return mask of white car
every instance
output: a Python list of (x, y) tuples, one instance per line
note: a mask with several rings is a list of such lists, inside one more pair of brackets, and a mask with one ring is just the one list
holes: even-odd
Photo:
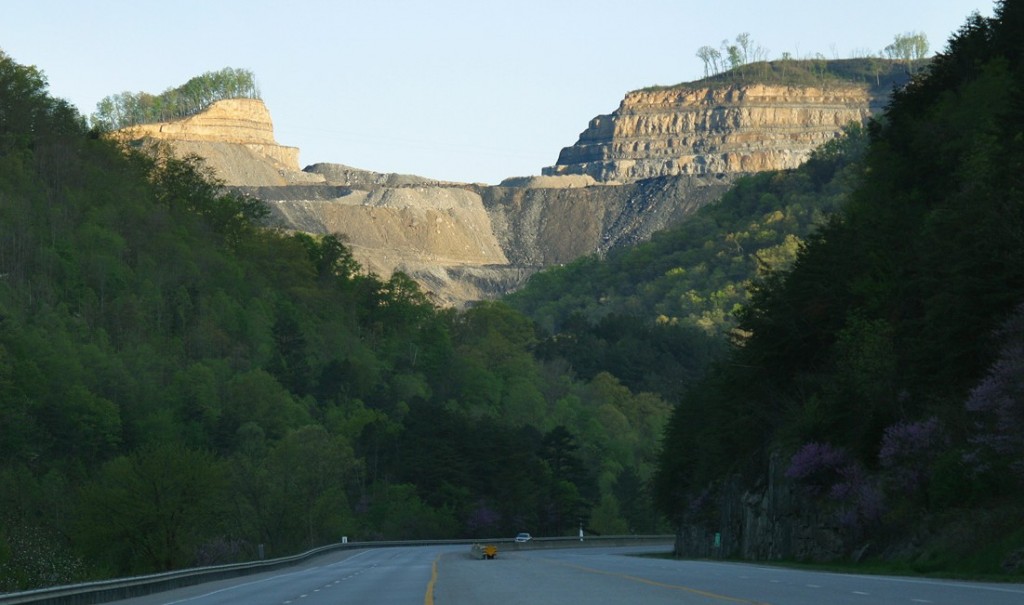
[(524, 532), (518, 534), (515, 538), (515, 542), (519, 543), (523, 543), (527, 542), (531, 540), (531, 534)]

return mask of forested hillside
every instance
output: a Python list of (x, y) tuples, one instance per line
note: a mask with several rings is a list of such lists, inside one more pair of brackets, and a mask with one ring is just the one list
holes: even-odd
[(779, 456), (814, 506), (833, 512), (848, 550), (910, 561), (916, 570), (1021, 571), (999, 566), (1024, 544), (1019, 522), (1024, 491), (1024, 309), (1024, 105), (1024, 1), (1000, 2), (993, 20), (973, 16), (929, 67), (893, 98), (889, 111), (867, 130), (853, 129), (797, 170), (745, 178), (719, 202), (644, 245), (537, 274), (521, 294), (461, 311), (439, 309), (402, 273), (385, 280), (361, 270), (339, 236), (317, 238), (266, 228), (263, 204), (220, 187), (197, 158), (156, 158), (123, 150), (89, 127), (75, 109), (49, 95), (43, 74), (0, 53), (0, 591), (232, 561), (282, 555), (340, 539), (478, 538), (516, 534), (573, 535), (581, 524), (598, 533), (654, 532), (685, 524), (712, 524), (725, 478), (761, 483), (770, 456)]
[(887, 111), (867, 131), (851, 130), (844, 139), (821, 149), (800, 169), (745, 178), (717, 204), (704, 208), (679, 228), (659, 233), (648, 243), (541, 273), (507, 300), (554, 334), (541, 343), (539, 354), (568, 363), (583, 377), (611, 370), (630, 388), (656, 391), (677, 405), (664, 440), (656, 488), (660, 510), (677, 525), (695, 526), (711, 536), (726, 523), (718, 514), (740, 503), (724, 501), (726, 483), (736, 477), (751, 488), (765, 484), (772, 456), (779, 457), (813, 509), (830, 511), (847, 553), (903, 563), (919, 571), (1019, 573), (1024, 534), (1019, 527), (1024, 481), (1024, 399), (1020, 364), (1024, 294), (1024, 200), (1022, 196), (1024, 113), (1017, 94), (1024, 82), (1023, 3), (1003, 2), (992, 20), (973, 15), (936, 59), (895, 95)]
[(782, 454), (790, 478), (800, 483), (816, 505), (832, 511), (848, 551), (906, 560), (915, 569), (1020, 574), (1024, 534), (1019, 523), (1024, 485), (1024, 375), (1020, 361), (1024, 336), (1024, 110), (1019, 93), (1024, 82), (1024, 2), (998, 2), (994, 19), (973, 15), (923, 73), (895, 95), (885, 115), (870, 130), (870, 145), (849, 203), (801, 247), (792, 268), (768, 272), (756, 282), (751, 301), (740, 310), (735, 347), (677, 407), (665, 439), (657, 489), (662, 510), (683, 524), (714, 524), (716, 500), (725, 478), (739, 474), (751, 486), (766, 476), (769, 455)]
[(75, 109), (48, 95), (44, 74), (0, 54), (0, 591), (239, 560), (281, 555), (340, 540), (501, 537), (527, 530), (536, 535), (575, 535), (582, 521), (590, 532), (664, 531), (647, 489), (670, 404), (657, 395), (631, 392), (609, 373), (576, 380), (559, 362), (539, 362), (532, 352), (539, 336), (530, 320), (500, 303), (481, 304), (463, 313), (435, 308), (402, 273), (387, 280), (363, 273), (339, 238), (288, 234), (261, 226), (266, 209), (255, 199), (225, 192), (196, 158), (157, 158), (125, 151), (87, 127)]
[(741, 179), (719, 202), (703, 207), (678, 227), (653, 234), (650, 240), (627, 249), (612, 250), (605, 259), (593, 255), (534, 275), (522, 289), (506, 297), (507, 302), (533, 319), (552, 337), (544, 339), (537, 351), (544, 357), (565, 359), (584, 378), (603, 371), (612, 372), (633, 390), (658, 392), (673, 404), (714, 359), (725, 351), (728, 337), (736, 328), (736, 313), (749, 301), (749, 281), (760, 275), (790, 267), (801, 244), (845, 202), (862, 172), (868, 133), (852, 125), (845, 136), (818, 149), (809, 161), (797, 170), (765, 173)]

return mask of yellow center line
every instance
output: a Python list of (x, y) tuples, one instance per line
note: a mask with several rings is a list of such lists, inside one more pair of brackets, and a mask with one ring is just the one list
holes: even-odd
[(432, 564), (432, 570), (431, 577), (428, 583), (426, 593), (424, 599), (424, 605), (433, 605), (433, 593), (438, 574), (437, 569), (439, 560), (442, 553), (439, 553)]
[(680, 591), (705, 597), (732, 603), (739, 603), (749, 605), (770, 605), (767, 603), (723, 595), (705, 591), (685, 586), (660, 582), (640, 577), (611, 572), (567, 563), (558, 563), (564, 566), (590, 573), (615, 577), (667, 589)]

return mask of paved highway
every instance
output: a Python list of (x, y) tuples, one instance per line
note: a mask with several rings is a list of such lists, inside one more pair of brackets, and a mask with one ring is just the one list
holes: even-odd
[(1024, 605), (1024, 584), (991, 584), (815, 572), (748, 564), (674, 560), (658, 558), (624, 556), (639, 549), (617, 548), (612, 549), (538, 550), (511, 553), (493, 561), (471, 561), (458, 554), (443, 555), (439, 567), (439, 576), (434, 593), (436, 603), (482, 603), (553, 605), (584, 603), (617, 604), (641, 603), (645, 605), (674, 604), (698, 605), (753, 604), (780, 605), (912, 605), (926, 603), (941, 605)]
[(207, 583), (143, 597), (118, 601), (122, 604), (141, 605), (324, 605), (341, 603), (395, 605), (423, 605), (429, 597), (435, 562), (445, 554), (469, 553), (469, 546), (437, 546), (433, 547), (403, 547), (342, 551), (323, 555), (301, 565), (272, 572)]
[(471, 558), (468, 545), (383, 548), (328, 554), (300, 567), (177, 590), (119, 602), (132, 605), (214, 605), (237, 603), (256, 605), (309, 605), (351, 603), (430, 605), (518, 605), (630, 604), (721, 605), (726, 604), (779, 605), (1019, 605), (1024, 604), (1024, 584), (993, 584), (814, 572), (748, 564), (672, 560), (663, 558), (627, 556), (637, 552), (664, 552), (664, 548), (515, 549), (507, 545), (493, 561)]

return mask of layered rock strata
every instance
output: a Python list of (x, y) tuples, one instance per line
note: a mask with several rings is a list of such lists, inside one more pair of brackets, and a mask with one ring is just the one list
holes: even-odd
[(200, 155), (226, 185), (266, 201), (275, 225), (313, 234), (340, 234), (364, 269), (387, 279), (396, 270), (412, 276), (441, 305), (461, 306), (476, 300), (494, 298), (519, 288), (535, 270), (647, 240), (655, 231), (667, 228), (724, 194), (738, 174), (798, 166), (815, 147), (835, 137), (848, 122), (864, 120), (884, 102), (857, 86), (824, 89), (749, 86), (630, 92), (614, 114), (596, 117), (575, 146), (563, 150), (558, 164), (539, 176), (509, 178), (496, 187), (445, 182), (417, 176), (371, 172), (340, 164), (320, 163), (298, 170), (298, 149), (276, 144), (269, 112), (261, 101), (246, 99), (220, 101), (199, 115), (169, 123), (145, 125), (117, 134), (135, 145), (157, 142), (169, 146), (175, 153)]
[(220, 179), (230, 186), (267, 186), (314, 182), (323, 182), (323, 177), (299, 170), (299, 148), (280, 145), (275, 141), (271, 116), (264, 103), (257, 99), (226, 99), (214, 103), (198, 114), (174, 121), (139, 125), (124, 129), (114, 134), (120, 139), (137, 146), (143, 146), (158, 142), (168, 145), (179, 155), (196, 154), (204, 158)]
[(843, 128), (852, 122), (863, 123), (885, 103), (885, 97), (877, 95), (865, 85), (831, 85), (827, 87), (801, 87), (752, 84), (712, 87), (677, 87), (672, 89), (635, 91), (628, 94), (614, 113), (595, 117), (573, 146), (562, 149), (555, 166), (543, 169), (546, 175), (575, 174), (588, 175), (600, 182), (631, 182), (659, 176), (733, 174), (795, 168), (806, 160), (815, 148), (840, 135)]

